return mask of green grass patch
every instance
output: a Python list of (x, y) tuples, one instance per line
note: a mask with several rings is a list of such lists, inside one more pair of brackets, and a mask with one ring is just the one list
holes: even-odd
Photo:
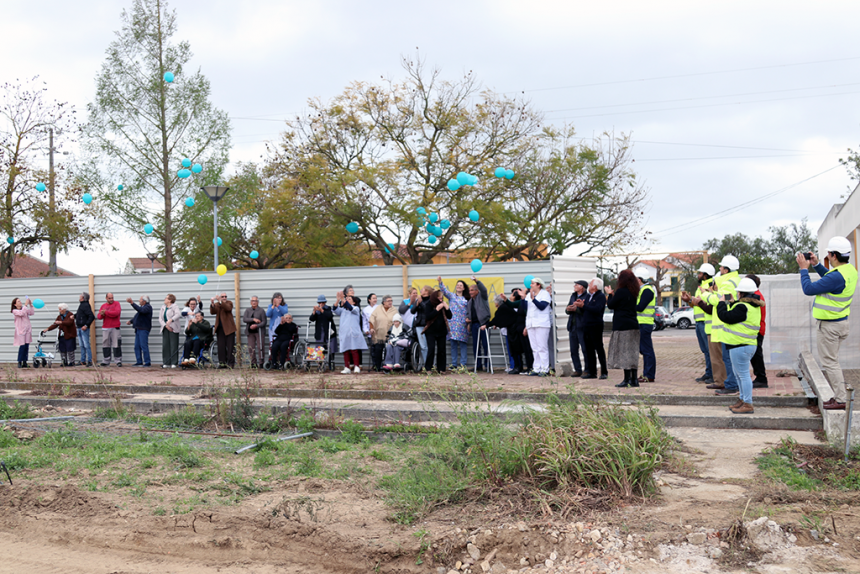
[(756, 462), (763, 475), (769, 479), (787, 485), (791, 490), (816, 491), (827, 489), (848, 490), (860, 490), (860, 457), (855, 449), (845, 461), (844, 453), (829, 446), (800, 444), (790, 437), (785, 437), (775, 446), (764, 451)]
[(14, 401), (11, 404), (5, 401), (0, 400), (0, 420), (17, 419), (22, 419), (35, 418), (37, 415), (33, 413), (31, 407), (27, 404)]

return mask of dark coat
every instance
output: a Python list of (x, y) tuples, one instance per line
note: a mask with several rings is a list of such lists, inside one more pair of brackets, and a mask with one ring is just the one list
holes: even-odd
[(479, 293), (477, 297), (470, 298), (467, 304), (467, 318), (472, 319), (473, 308), (475, 312), (480, 325), (486, 325), (490, 319), (490, 311), (488, 299), (488, 292), (483, 283), (477, 279), (476, 284)]
[(80, 302), (78, 309), (75, 314), (75, 321), (78, 328), (86, 326), (90, 329), (95, 320), (95, 316), (90, 305), (89, 301)]
[(280, 323), (275, 329), (275, 340), (285, 340), (289, 341), (298, 336), (298, 326), (294, 323)]
[(605, 295), (602, 291), (598, 291), (592, 294), (586, 292), (585, 304), (583, 308), (584, 322), (585, 327), (592, 327), (603, 326), (603, 316), (606, 306), (606, 299)]
[[(77, 330), (75, 322), (75, 317), (71, 312), (67, 312), (65, 317), (59, 314), (55, 320), (62, 321), (61, 325), (59, 325), (61, 331), (61, 335), (63, 339), (76, 339), (77, 335)], [(56, 329), (59, 326), (53, 323), (47, 330), (48, 331)]]
[(217, 300), (210, 304), (210, 313), (215, 315), (215, 332), (220, 327), (224, 335), (228, 336), (237, 332), (236, 325), (233, 313), (233, 303), (228, 300), (222, 303)]
[[(584, 325), (584, 310), (581, 308), (571, 312), (565, 311), (568, 316), (567, 327), (566, 326), (567, 331), (572, 331), (577, 327), (581, 329)], [(568, 306), (573, 304), (576, 300), (585, 298), (588, 292), (584, 292), (579, 296), (575, 291), (569, 299)]]
[(637, 307), (636, 298), (626, 287), (622, 287), (608, 297), (607, 307), (613, 310), (613, 331), (638, 330), (639, 326), (637, 318), (636, 305)]
[(444, 308), (439, 312), (434, 305), (432, 305), (429, 300), (422, 304), (423, 310), (423, 314), (426, 320), (424, 333), (428, 336), (434, 336), (439, 337), (448, 334), (448, 326), (445, 320), (452, 318), (452, 314), (450, 310)]
[(152, 319), (153, 309), (150, 303), (146, 303), (142, 306), (131, 302), (132, 307), (135, 309), (136, 313), (132, 320), (132, 325), (135, 330), (151, 331), (152, 327)]
[(518, 319), (516, 310), (509, 306), (502, 304), (497, 309), (494, 318), (489, 321), (488, 325), (493, 327), (504, 328), (512, 328), (516, 324)]
[(309, 319), (310, 321), (315, 323), (314, 341), (319, 342), (327, 342), (326, 335), (327, 337), (329, 325), (331, 325), (333, 337), (337, 337), (337, 331), (336, 326), (333, 322), (333, 313), (332, 308), (324, 304), (320, 313), (312, 312)]
[(210, 324), (207, 320), (204, 319), (198, 323), (191, 322), (186, 330), (186, 335), (191, 339), (197, 337), (207, 344), (211, 343), (213, 336), (213, 330)]
[(528, 308), (523, 299), (504, 301), (502, 305), (515, 311), (515, 322), (513, 326), (515, 329), (524, 330), (526, 322)]

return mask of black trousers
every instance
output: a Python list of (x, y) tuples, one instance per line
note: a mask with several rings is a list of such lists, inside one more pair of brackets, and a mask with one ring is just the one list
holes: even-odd
[(221, 365), (227, 365), (232, 368), (235, 367), (235, 344), (236, 334), (224, 335), (222, 330), (219, 325), (217, 336), (218, 359)]
[(194, 339), (186, 338), (184, 345), (183, 358), (185, 359), (193, 357), (196, 359), (200, 354), (201, 350), (203, 346), (203, 340), (198, 338), (199, 339)]
[(514, 363), (514, 368), (519, 371), (524, 371), (523, 365), (524, 341), (523, 328), (519, 328), (519, 326), (515, 326), (508, 329), (508, 339), (511, 356)]
[(767, 375), (763, 358), (763, 353), (762, 346), (764, 337), (762, 334), (758, 334), (757, 339), (757, 348), (751, 360), (751, 363), (754, 375), (754, 380), (760, 382), (767, 383)]
[(597, 376), (597, 362), (599, 361), (601, 370), (599, 374), (608, 374), (605, 351), (603, 344), (603, 324), (593, 326), (585, 326), (584, 329), (586, 349), (586, 368), (589, 374)]
[(385, 343), (372, 343), (370, 348), (372, 363), (373, 368), (378, 371), (381, 371), (382, 369), (383, 358), (385, 350)]
[(274, 340), (271, 345), (271, 353), (273, 362), (277, 365), (280, 366), (284, 365), (287, 360), (289, 360), (289, 355), (292, 339), (290, 338), (285, 338), (281, 337)]
[(435, 359), (437, 372), (443, 372), (447, 370), (447, 356), (446, 333), (439, 335), (425, 334), (427, 342), (427, 356), (425, 364), (425, 369), (429, 371), (433, 368), (434, 359)]

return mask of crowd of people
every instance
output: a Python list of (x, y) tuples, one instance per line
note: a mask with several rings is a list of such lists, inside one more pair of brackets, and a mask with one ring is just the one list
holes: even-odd
[[(391, 295), (368, 294), (364, 307), (351, 284), (336, 293), (333, 306), (320, 294), (307, 320), (314, 324), (314, 342), (325, 345), (329, 354), (342, 353), (345, 374), (362, 372), (363, 352), (369, 350), (370, 370), (392, 371), (404, 368), (406, 350), (417, 345), (417, 369), (442, 373), (466, 368), (468, 355), (475, 359), (475, 371), (489, 370), (489, 329), (500, 329), (507, 354), (506, 373), (543, 377), (551, 373), (552, 289), (539, 277), (532, 279), (530, 289), (516, 288), (494, 296), (495, 313), (491, 313), (487, 287), (475, 275), (470, 284), (458, 279), (452, 292), (438, 276), (436, 287), (411, 288), (406, 299), (397, 307)], [(682, 292), (681, 299), (693, 307), (699, 347), (705, 358), (705, 372), (697, 380), (719, 395), (739, 395), (731, 410), (739, 415), (753, 413), (752, 390), (769, 386), (761, 348), (766, 330), (766, 306), (757, 275), (740, 276), (738, 258), (728, 254), (719, 262), (719, 272), (706, 262), (697, 271), (698, 287), (694, 294)], [(623, 270), (614, 289), (598, 278), (576, 281), (566, 311), (574, 378), (607, 380), (609, 368), (623, 370), (624, 378), (616, 387), (635, 387), (656, 381), (656, 358), (652, 342), (657, 294), (646, 273)], [(838, 360), (839, 347), (848, 336), (848, 318), (858, 273), (848, 261), (852, 245), (843, 237), (831, 239), (826, 258), (829, 270), (811, 253), (797, 255), (804, 294), (814, 296), (813, 314), (818, 326), (818, 348), (823, 370), (835, 396), (824, 405), (824, 409), (845, 409), (846, 388)], [(166, 295), (158, 313), (158, 324), (162, 339), (162, 368), (197, 366), (205, 349), (216, 339), (219, 368), (234, 368), (237, 330), (233, 304), (223, 292), (210, 300), (209, 313), (214, 319), (214, 326), (207, 320), (200, 297), (190, 299), (181, 308), (173, 294)], [(59, 330), (57, 347), (64, 366), (93, 366), (90, 333), (97, 321), (102, 321), (102, 366), (122, 365), (120, 326), (121, 305), (110, 292), (96, 313), (91, 306), (89, 293), (82, 293), (75, 313), (63, 302), (58, 307), (59, 315), (44, 331)], [(289, 363), (300, 334), (282, 294), (276, 291), (265, 310), (254, 295), (243, 314), (250, 366), (281, 368)], [(153, 327), (153, 308), (147, 295), (126, 300), (136, 314), (126, 323), (134, 329), (135, 367), (150, 367), (149, 337)], [(34, 312), (31, 300), (15, 298), (12, 303), (19, 368), (27, 368)], [(604, 310), (614, 311), (608, 354), (603, 345)], [(822, 276), (813, 283), (808, 276), (810, 265)], [(644, 373), (637, 373), (641, 354)]]

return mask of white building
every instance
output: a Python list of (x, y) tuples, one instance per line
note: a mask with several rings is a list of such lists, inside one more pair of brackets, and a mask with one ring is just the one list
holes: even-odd
[(860, 190), (860, 184), (852, 192), (844, 203), (834, 204), (824, 220), (818, 230), (818, 257), (825, 255), (828, 241), (835, 236), (845, 236), (852, 245), (852, 253), (849, 261), (856, 267), (858, 262), (857, 248), (860, 237)]
[(152, 262), (148, 257), (138, 257), (136, 258), (129, 258), (127, 263), (123, 271), (123, 274), (146, 274), (164, 272), (166, 268), (164, 264), (160, 262), (157, 258)]

